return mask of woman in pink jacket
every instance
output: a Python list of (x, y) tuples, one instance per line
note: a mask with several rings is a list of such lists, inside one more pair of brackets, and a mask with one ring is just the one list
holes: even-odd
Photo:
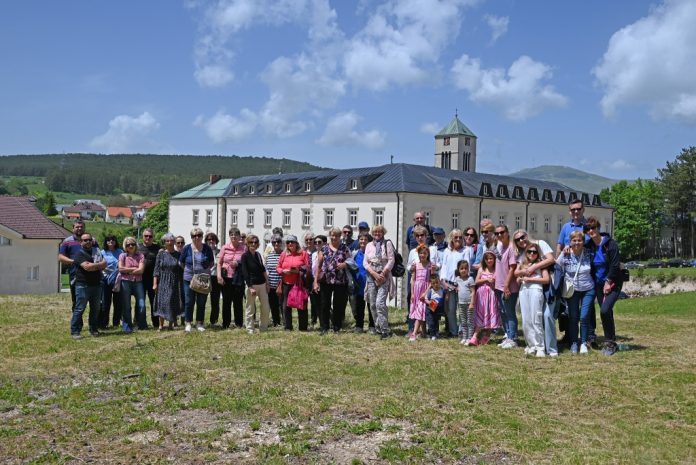
[(386, 230), (383, 225), (375, 225), (372, 229), (373, 240), (366, 247), (364, 255), (364, 267), (367, 272), (367, 280), (365, 294), (374, 318), (376, 330), (384, 340), (392, 335), (389, 327), (387, 299), (394, 286), (391, 271), (395, 262), (395, 250), (392, 241), (385, 239)]

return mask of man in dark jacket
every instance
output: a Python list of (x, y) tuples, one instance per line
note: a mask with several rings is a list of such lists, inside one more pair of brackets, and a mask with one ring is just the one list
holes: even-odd
[(106, 262), (102, 257), (97, 247), (93, 245), (93, 237), (86, 233), (80, 236), (81, 248), (74, 253), (75, 276), (75, 288), (76, 300), (71, 321), (71, 334), (74, 340), (81, 339), (81, 332), (83, 325), (83, 314), (88, 303), (90, 307), (88, 321), (90, 335), (99, 336), (98, 328), (100, 307), (102, 270), (106, 267)]

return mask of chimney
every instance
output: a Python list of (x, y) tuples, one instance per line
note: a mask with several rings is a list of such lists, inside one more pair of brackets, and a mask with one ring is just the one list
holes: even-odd
[(215, 183), (221, 179), (222, 177), (221, 175), (215, 174), (210, 174), (209, 176), (209, 180), (211, 185)]

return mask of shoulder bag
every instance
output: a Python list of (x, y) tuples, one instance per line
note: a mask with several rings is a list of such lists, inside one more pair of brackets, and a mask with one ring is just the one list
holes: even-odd
[[(190, 288), (198, 293), (205, 294), (210, 294), (212, 285), (211, 282), (211, 277), (209, 273), (194, 273), (190, 282)], [(195, 271), (195, 252), (192, 246), (191, 248), (192, 260), (192, 271)]]
[(399, 278), (404, 276), (406, 271), (405, 267), (403, 264), (403, 258), (401, 254), (397, 251), (395, 246), (391, 240), (388, 240), (384, 242), (388, 242), (392, 244), (394, 255), (394, 265), (391, 271), (392, 276)]
[(563, 285), (562, 296), (563, 298), (568, 299), (572, 297), (574, 293), (574, 283), (577, 277), (579, 270), (581, 266), (584, 254), (584, 250), (581, 254), (576, 271), (572, 281), (567, 280), (569, 279), (564, 279)]

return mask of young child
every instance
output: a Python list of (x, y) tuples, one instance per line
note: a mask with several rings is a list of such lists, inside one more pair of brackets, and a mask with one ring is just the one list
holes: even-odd
[(539, 245), (530, 243), (525, 250), (521, 265), (514, 271), (520, 286), (519, 302), (522, 314), (523, 329), (526, 342), (525, 355), (533, 355), (535, 352), (537, 357), (545, 357), (545, 346), (543, 320), (543, 315), (545, 299), (542, 286), (549, 283), (549, 274), (546, 269), (536, 270), (531, 274), (526, 269), (541, 261)]
[(425, 337), (426, 303), (422, 297), (428, 287), (431, 267), (430, 264), (430, 252), (427, 245), (421, 244), (416, 249), (419, 261), (416, 264), (415, 270), (412, 281), (411, 298), (409, 317), (415, 321), (414, 329), (409, 338), (411, 342), (415, 341), (420, 333)]
[(428, 329), (428, 333), (432, 340), (436, 340), (439, 336), (439, 322), (441, 317), (444, 317), (444, 289), (441, 285), (439, 275), (433, 272), (429, 277), (430, 283), (426, 290), (421, 296), (427, 307), (426, 312), (426, 320)]
[(474, 302), (472, 299), (472, 289), (474, 286), (474, 279), (469, 276), (469, 262), (466, 260), (460, 260), (457, 264), (457, 268), (455, 280), (458, 292), (458, 302), (457, 309), (460, 325), (461, 344), (467, 344), (474, 334)]
[(495, 276), (496, 256), (494, 252), (490, 251), (486, 251), (483, 255), (480, 269), (478, 271), (475, 283), (476, 287), (475, 306), (475, 331), (474, 335), (470, 340), (468, 345), (484, 345), (488, 343), (491, 332), (502, 324), (495, 294)]

